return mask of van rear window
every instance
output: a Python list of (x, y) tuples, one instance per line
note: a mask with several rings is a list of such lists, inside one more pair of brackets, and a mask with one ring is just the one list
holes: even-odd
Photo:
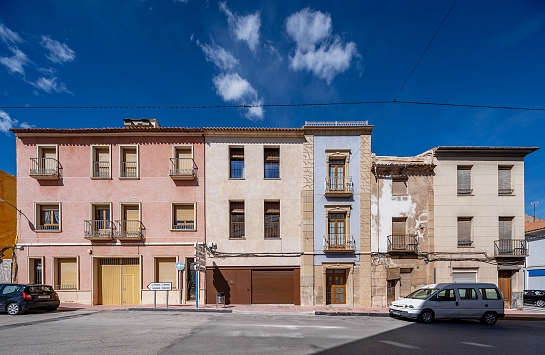
[(484, 299), (489, 300), (497, 300), (501, 299), (501, 297), (497, 289), (493, 288), (480, 288), (481, 297)]

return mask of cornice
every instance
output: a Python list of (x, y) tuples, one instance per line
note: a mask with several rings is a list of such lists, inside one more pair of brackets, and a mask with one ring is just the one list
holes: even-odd
[(304, 134), (308, 135), (327, 136), (352, 136), (367, 135), (371, 135), (374, 126), (346, 126), (342, 127), (336, 126), (332, 127), (328, 126), (318, 127), (311, 127), (303, 126)]

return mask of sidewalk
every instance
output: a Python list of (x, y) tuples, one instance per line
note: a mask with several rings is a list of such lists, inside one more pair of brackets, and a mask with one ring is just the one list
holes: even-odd
[[(61, 303), (59, 310), (75, 310), (114, 311), (168, 311), (191, 312), (204, 312), (227, 313), (282, 315), (307, 315), (330, 316), (366, 316), (389, 317), (388, 308), (370, 307), (328, 306), (310, 306), (288, 305), (234, 305), (230, 304), (225, 306), (212, 304), (199, 305), (198, 309), (192, 304), (181, 305), (177, 304), (169, 304), (168, 309), (165, 304), (158, 304), (155, 309), (153, 304), (149, 305), (116, 306), (104, 305), (87, 305), (75, 303)], [(505, 309), (505, 317), (500, 319), (519, 320), (545, 320), (545, 313), (532, 312), (523, 310), (519, 310)]]

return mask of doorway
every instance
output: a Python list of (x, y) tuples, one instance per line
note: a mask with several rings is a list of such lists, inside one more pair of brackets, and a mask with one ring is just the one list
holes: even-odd
[(511, 278), (514, 272), (510, 270), (499, 270), (498, 273), (498, 287), (503, 296), (505, 308), (511, 309), (512, 301), (512, 285)]
[(326, 272), (326, 304), (346, 304), (346, 269), (327, 269)]

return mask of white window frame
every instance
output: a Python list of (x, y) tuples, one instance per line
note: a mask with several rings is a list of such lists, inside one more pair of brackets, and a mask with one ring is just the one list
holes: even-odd
[[(89, 148), (91, 148), (90, 153), (90, 178), (94, 180), (100, 180), (111, 179), (112, 177), (112, 168), (113, 170), (112, 161), (112, 150), (110, 145), (106, 145), (94, 144)], [(95, 177), (94, 174), (94, 161), (97, 147), (98, 148), (107, 148), (108, 150), (108, 157), (109, 169), (108, 176), (106, 177)]]
[(191, 158), (194, 159), (194, 149), (193, 145), (189, 144), (174, 144), (172, 147), (172, 158), (176, 158), (177, 157), (176, 153), (177, 149), (185, 149), (190, 148), (191, 150)]
[(58, 144), (39, 144), (37, 145), (36, 146), (36, 157), (39, 158), (43, 158), (42, 152), (43, 148), (55, 148), (55, 158), (58, 162), (59, 158), (59, 153)]
[[(62, 232), (62, 202), (34, 202), (34, 232), (39, 233), (58, 233)], [(41, 218), (42, 207), (49, 206), (53, 206), (58, 205), (59, 215), (59, 226), (58, 230), (52, 229), (42, 230), (36, 228), (39, 224), (40, 226)]]
[[(173, 232), (193, 232), (197, 231), (197, 219), (196, 221), (197, 213), (196, 209), (197, 207), (197, 203), (195, 202), (171, 202), (170, 207), (171, 205), (170, 220), (170, 230)], [(192, 229), (176, 229), (172, 227), (174, 227), (175, 217), (175, 206), (179, 206), (181, 205), (192, 205), (193, 207), (193, 214), (194, 228)]]
[[(119, 168), (118, 174), (118, 178), (122, 180), (133, 180), (138, 179), (140, 178), (139, 167), (139, 145), (137, 144), (124, 144), (118, 146), (118, 159), (119, 163), (118, 170)], [(136, 177), (124, 177), (122, 176), (123, 168), (123, 150), (126, 149), (132, 149), (135, 148), (136, 150)]]

